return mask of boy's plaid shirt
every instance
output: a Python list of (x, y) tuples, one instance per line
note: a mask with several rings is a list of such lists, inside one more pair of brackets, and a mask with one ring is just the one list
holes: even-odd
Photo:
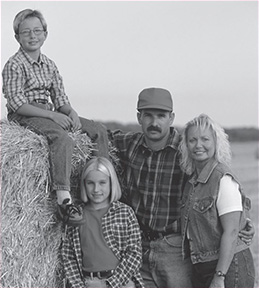
[(65, 92), (62, 78), (54, 62), (44, 55), (40, 53), (40, 60), (36, 62), (20, 47), (17, 53), (8, 60), (4, 67), (2, 74), (3, 82), (3, 86), (2, 88), (4, 96), (7, 100), (7, 105), (8, 113), (14, 113), (22, 104), (30, 103), (35, 100), (52, 101), (56, 110), (60, 107), (66, 104), (69, 104), (69, 100)]
[[(139, 227), (136, 217), (132, 209), (128, 206), (118, 201), (114, 201), (108, 211), (104, 216), (102, 220), (102, 228), (104, 237), (108, 245), (120, 262), (112, 276), (107, 279), (110, 287), (119, 288), (123, 286), (131, 279), (135, 282), (136, 287), (143, 288), (143, 281), (139, 271), (142, 263), (142, 256), (141, 239)], [(79, 227), (73, 227), (69, 226), (67, 230), (66, 236), (62, 244), (61, 253), (64, 265), (66, 276), (73, 288), (80, 288), (85, 287), (83, 274), (82, 273), (82, 259), (79, 230)]]
[(170, 127), (170, 135), (167, 144), (164, 148), (158, 151), (153, 151), (146, 146), (144, 138), (144, 134), (140, 132), (136, 133), (131, 132), (124, 134), (119, 131), (110, 132), (110, 138), (113, 144), (118, 150), (118, 156), (121, 166), (121, 178), (123, 189), (123, 201), (132, 207), (139, 221), (140, 225), (159, 232), (164, 231), (173, 232), (174, 227), (180, 223), (180, 204), (184, 174), (181, 169), (179, 163), (179, 155), (178, 147), (180, 139), (180, 135), (175, 129)]

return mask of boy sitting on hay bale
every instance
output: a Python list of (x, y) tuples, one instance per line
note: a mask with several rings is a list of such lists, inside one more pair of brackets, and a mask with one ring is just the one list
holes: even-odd
[(63, 82), (55, 63), (47, 57), (41, 53), (41, 48), (48, 35), (46, 22), (41, 13), (36, 10), (27, 9), (18, 13), (15, 18), (13, 24), (16, 39), (20, 45), (18, 52), (8, 60), (3, 70), (3, 90), (4, 96), (7, 100), (8, 120), (17, 122), (21, 125), (30, 129), (38, 134), (46, 136), (48, 142), (50, 153), (50, 167), (52, 182), (52, 191), (56, 191), (58, 206), (58, 211), (62, 220), (71, 225), (79, 225), (83, 223), (82, 211), (72, 201), (70, 190), (71, 160), (74, 146), (74, 140), (67, 134), (70, 131), (74, 132), (81, 129), (82, 133), (87, 133), (90, 138), (96, 142), (96, 154), (103, 156), (108, 157), (108, 141), (106, 131), (103, 126), (93, 121), (78, 117), (77, 113), (71, 106), (68, 97), (65, 93)]

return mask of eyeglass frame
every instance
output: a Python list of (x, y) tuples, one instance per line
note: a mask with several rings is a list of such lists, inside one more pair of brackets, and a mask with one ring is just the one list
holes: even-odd
[(25, 36), (26, 37), (30, 36), (31, 32), (35, 33), (33, 34), (37, 36), (41, 35), (44, 31), (45, 32), (47, 31), (41, 28), (36, 28), (32, 30), (30, 29), (26, 29), (20, 32), (19, 31), (19, 35)]

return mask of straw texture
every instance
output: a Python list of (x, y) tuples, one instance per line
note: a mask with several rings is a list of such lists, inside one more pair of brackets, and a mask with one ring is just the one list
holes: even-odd
[[(48, 146), (46, 138), (16, 124), (11, 123), (4, 119), (0, 122), (1, 136), (1, 237), (1, 287), (34, 288), (47, 288), (62, 287), (63, 283), (63, 271), (59, 251), (61, 240), (63, 226), (56, 216), (56, 201), (49, 188), (50, 184)], [(89, 159), (94, 148), (93, 144), (86, 134), (75, 133), (71, 133), (71, 136), (76, 142), (72, 159), (72, 176), (71, 174), (72, 196), (75, 198), (79, 197), (79, 181), (81, 170), (87, 159)], [(111, 153), (112, 159), (116, 160), (112, 154), (115, 149), (111, 148)]]

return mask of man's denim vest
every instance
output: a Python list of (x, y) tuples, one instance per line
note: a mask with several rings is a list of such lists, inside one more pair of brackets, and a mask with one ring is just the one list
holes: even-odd
[[(216, 206), (216, 202), (218, 196), (220, 179), (225, 175), (229, 175), (233, 177), (235, 181), (239, 184), (240, 190), (242, 196), (243, 210), (240, 222), (240, 229), (244, 228), (248, 212), (251, 206), (250, 200), (246, 198), (242, 191), (241, 186), (231, 171), (230, 168), (214, 160), (210, 160), (206, 165), (196, 180), (193, 177), (186, 183), (182, 199), (181, 216), (181, 221), (183, 245), (183, 258), (190, 256), (193, 264), (201, 262), (205, 262), (215, 260), (219, 258), (219, 251), (221, 238), (223, 230), (220, 221)], [(248, 246), (238, 237), (235, 253), (248, 248)], [(187, 227), (188, 226), (189, 240), (187, 240)]]

